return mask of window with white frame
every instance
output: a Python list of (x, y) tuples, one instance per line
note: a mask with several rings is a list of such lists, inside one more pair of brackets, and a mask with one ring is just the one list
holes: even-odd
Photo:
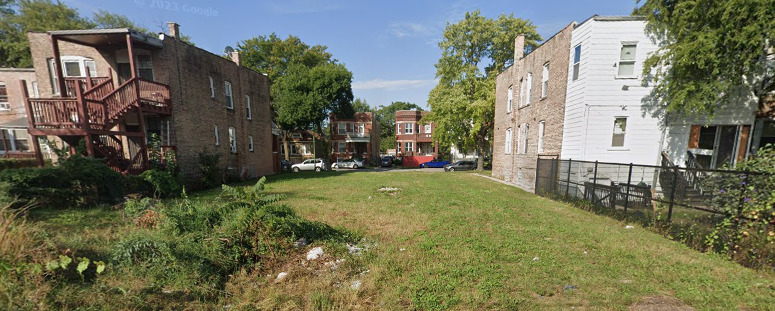
[(504, 150), (505, 154), (511, 154), (512, 148), (512, 128), (508, 128), (506, 131), (505, 143), (505, 147)]
[(219, 126), (215, 125), (214, 124), (215, 146), (219, 146), (220, 144), (219, 134), (218, 127)]
[(543, 153), (544, 148), (543, 147), (544, 142), (545, 126), (545, 121), (541, 121), (539, 122), (538, 135), (538, 145), (537, 150), (538, 154)]
[[(79, 56), (62, 56), (60, 65), (62, 70), (63, 77), (85, 77), (88, 69), (89, 76), (96, 77), (97, 73), (96, 64), (93, 59)], [(48, 67), (50, 78), (52, 85), (52, 89), (55, 94), (59, 94), (57, 76), (53, 58), (48, 58)]]
[(431, 134), (432, 128), (431, 124), (425, 124), (424, 127), (424, 132), (427, 134)]
[(10, 110), (10, 105), (8, 97), (7, 87), (5, 83), (1, 82), (0, 83), (0, 110)]
[(580, 70), (580, 64), (581, 52), (582, 48), (581, 45), (577, 45), (574, 49), (573, 63), (572, 80), (574, 81), (578, 79)]
[(413, 142), (405, 142), (405, 145), (404, 152), (412, 152), (413, 150)]
[(36, 98), (40, 98), (39, 86), (37, 82), (35, 81), (31, 83), (33, 93), (33, 97)]
[(211, 98), (215, 98), (214, 80), (212, 76), (209, 76), (209, 82), (210, 92), (210, 96)]
[[(28, 133), (26, 129), (0, 129), (0, 151), (30, 151), (29, 137)], [(6, 138), (3, 141), (3, 135)]]
[(529, 139), (528, 141), (529, 130), (529, 126), (526, 122), (524, 125), (523, 123), (522, 130), (523, 130), (522, 137), (523, 141), (522, 142), (522, 148), (523, 148), (521, 153), (526, 154), (528, 151), (528, 147)]
[(346, 142), (338, 142), (338, 147), (337, 152), (340, 153), (345, 153), (347, 151), (346, 146)]
[(360, 123), (357, 124), (358, 130), (358, 132), (356, 133), (363, 134), (365, 133), (365, 124), (361, 123)]
[(226, 106), (229, 110), (234, 108), (233, 102), (232, 91), (232, 85), (230, 82), (226, 81), (224, 84), (225, 88), (225, 92)]
[(312, 155), (313, 153), (313, 148), (311, 143), (302, 143), (304, 144), (300, 144), (301, 150), (301, 154), (306, 155)]
[(541, 97), (543, 98), (547, 97), (549, 80), (549, 64), (548, 62), (543, 65), (542, 80), (542, 86)]
[(524, 106), (525, 102), (525, 79), (520, 79), (520, 89), (519, 102), (519, 106), (520, 108)]
[(523, 125), (519, 125), (517, 129), (517, 146), (516, 153), (519, 154), (521, 153), (522, 149), (522, 133)]
[(245, 95), (245, 101), (247, 118), (248, 120), (252, 120), (252, 115), (251, 104), (249, 95)]
[(507, 113), (511, 113), (512, 112), (513, 98), (513, 86), (510, 86), (509, 85), (507, 97), (508, 95), (507, 102)]
[(345, 135), (347, 132), (347, 123), (338, 123), (338, 134), (343, 135)]
[(404, 123), (404, 134), (413, 134), (414, 132), (414, 124), (412, 123)]
[(528, 73), (527, 77), (526, 88), (525, 97), (526, 95), (525, 104), (525, 105), (529, 105), (531, 101), (532, 78), (532, 73)]
[(618, 64), (618, 71), (617, 76), (622, 77), (635, 77), (635, 65), (636, 49), (637, 45), (634, 43), (623, 43), (621, 49), (620, 56)]
[(237, 153), (236, 133), (236, 129), (233, 127), (229, 127), (228, 130), (229, 139), (230, 151), (232, 153)]
[(624, 147), (625, 141), (626, 130), (627, 122), (627, 117), (616, 117), (614, 121), (614, 125), (613, 130), (611, 147)]
[(248, 150), (251, 152), (255, 151), (254, 150), (254, 146), (253, 139), (252, 135), (249, 135), (248, 138)]

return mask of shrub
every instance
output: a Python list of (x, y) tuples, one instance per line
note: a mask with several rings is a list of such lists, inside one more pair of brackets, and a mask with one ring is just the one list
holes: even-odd
[(150, 185), (153, 190), (154, 197), (175, 197), (179, 196), (182, 190), (182, 186), (175, 176), (170, 172), (156, 169), (152, 169), (144, 172), (139, 176)]
[(27, 167), (35, 167), (38, 165), (37, 160), (33, 159), (0, 159), (0, 171), (7, 169), (13, 169)]
[(211, 153), (205, 146), (202, 151), (198, 155), (198, 161), (201, 178), (200, 182), (204, 188), (212, 188), (221, 185), (223, 180), (220, 168), (220, 161), (221, 153)]
[(164, 265), (174, 260), (168, 242), (158, 235), (148, 234), (139, 234), (124, 239), (115, 244), (112, 251), (111, 260), (117, 264), (134, 265), (148, 265), (159, 264)]

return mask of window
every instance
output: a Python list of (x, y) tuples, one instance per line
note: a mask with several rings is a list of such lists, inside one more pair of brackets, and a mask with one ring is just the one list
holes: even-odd
[(413, 150), (413, 142), (405, 142), (405, 148), (404, 152), (412, 152)]
[(153, 81), (154, 79), (153, 67), (151, 57), (150, 55), (137, 55), (137, 63), (138, 77), (149, 81)]
[(612, 139), (611, 147), (624, 147), (626, 130), (627, 121), (627, 117), (616, 117), (614, 123)]
[(520, 82), (520, 93), (519, 106), (520, 108), (524, 106), (525, 102), (524, 98), (525, 90), (525, 83), (524, 79), (521, 79)]
[(618, 64), (618, 77), (631, 77), (635, 76), (635, 62), (636, 48), (636, 44), (623, 44), (621, 48), (620, 58)]
[(340, 153), (345, 153), (346, 151), (346, 142), (338, 142), (338, 150), (336, 150)]
[(230, 151), (232, 153), (237, 153), (236, 135), (236, 131), (234, 127), (229, 127), (228, 130), (229, 139)]
[(215, 98), (214, 81), (213, 77), (211, 76), (209, 76), (209, 78), (210, 94), (211, 98)]
[(578, 79), (580, 67), (581, 47), (581, 45), (577, 45), (574, 49), (573, 67), (572, 74), (572, 80), (574, 81)]
[(424, 127), (424, 132), (427, 134), (431, 134), (432, 128), (433, 127), (429, 124), (425, 124)]
[(545, 121), (541, 121), (539, 122), (538, 135), (538, 145), (537, 149), (539, 154), (544, 152), (543, 151), (543, 147), (545, 130)]
[(404, 123), (404, 134), (413, 134), (414, 132), (414, 124), (412, 123)]
[[(297, 154), (297, 148), (295, 144), (289, 144), (289, 148), (291, 152), (290, 154)], [(284, 144), (280, 144), (281, 154), (285, 154)]]
[(226, 81), (225, 84), (225, 89), (226, 105), (228, 109), (233, 109), (234, 107), (232, 97), (232, 86), (230, 82)]
[[(30, 146), (28, 142), (28, 134), (26, 129), (7, 129), (5, 130), (0, 130), (0, 150), (5, 151), (29, 151)], [(2, 139), (3, 134), (5, 134), (5, 140)]]
[(508, 90), (507, 107), (507, 113), (511, 113), (512, 112), (513, 92), (513, 86), (509, 86)]
[(219, 134), (218, 130), (218, 126), (216, 125), (214, 125), (215, 142), (215, 146), (219, 146), (220, 144)]
[[(96, 63), (92, 59), (79, 56), (61, 56), (61, 65), (63, 77), (85, 77), (88, 69), (89, 76), (96, 77), (97, 75)], [(52, 85), (52, 89), (55, 94), (59, 93), (57, 80), (56, 69), (54, 65), (54, 58), (48, 58), (48, 66), (50, 77), (50, 81)]]
[(0, 83), (0, 110), (10, 110), (10, 105), (8, 100), (8, 96), (6, 84), (1, 82)]
[(313, 149), (312, 144), (308, 143), (306, 143), (300, 145), (301, 149), (301, 154), (306, 155), (312, 155), (313, 153)]
[(64, 77), (82, 77), (81, 64), (79, 61), (75, 60), (63, 60), (63, 67), (64, 69), (63, 73)]
[(358, 126), (358, 133), (360, 134), (364, 134), (365, 132), (365, 124), (361, 123), (360, 123), (356, 126)]
[(251, 152), (255, 151), (254, 150), (254, 146), (253, 139), (252, 135), (249, 135), (248, 138), (248, 150)]
[(523, 149), (522, 153), (525, 154), (528, 152), (528, 140), (529, 130), (529, 126), (528, 124), (524, 124), (523, 129), (524, 132), (522, 136), (524, 141), (523, 142)]
[(347, 123), (338, 123), (338, 134), (343, 135), (345, 135), (347, 131)]
[(40, 98), (40, 96), (38, 84), (37, 82), (32, 82), (31, 85), (32, 85), (32, 89), (34, 98)]
[(517, 136), (518, 134), (517, 141), (517, 148), (516, 153), (519, 154), (521, 153), (522, 149), (522, 131), (523, 127), (521, 124), (517, 129)]
[(250, 98), (249, 95), (245, 95), (246, 112), (248, 121), (249, 120), (252, 120), (252, 115)]
[(97, 77), (96, 64), (93, 60), (89, 59), (87, 59), (83, 61), (84, 65), (84, 72), (89, 72), (89, 76), (92, 77)]
[(512, 129), (510, 128), (509, 127), (506, 131), (505, 146), (505, 154), (510, 154), (512, 149)]
[(530, 103), (531, 92), (532, 86), (532, 73), (528, 73), (527, 77), (526, 94), (525, 105), (529, 105)]
[(549, 76), (549, 64), (547, 61), (547, 63), (543, 65), (542, 80), (542, 88), (541, 97), (543, 98), (547, 97), (548, 90)]

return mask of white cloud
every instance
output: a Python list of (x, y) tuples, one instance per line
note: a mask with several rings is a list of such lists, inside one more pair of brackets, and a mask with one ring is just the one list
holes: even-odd
[(434, 35), (438, 30), (434, 27), (430, 26), (419, 23), (411, 22), (399, 22), (389, 25), (388, 33), (395, 37), (401, 38), (408, 37), (420, 37)]
[(437, 81), (433, 79), (429, 79), (423, 80), (424, 79), (411, 80), (407, 79), (401, 80), (391, 80), (373, 79), (375, 80), (363, 81), (357, 81), (352, 84), (353, 91), (354, 90), (387, 89), (390, 90), (400, 90), (424, 87), (435, 84)]

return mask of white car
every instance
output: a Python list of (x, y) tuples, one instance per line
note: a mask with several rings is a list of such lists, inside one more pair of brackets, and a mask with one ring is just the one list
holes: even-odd
[(312, 171), (319, 171), (326, 170), (326, 164), (323, 159), (317, 158), (319, 159), (310, 159), (306, 160), (301, 163), (295, 164), (290, 167), (293, 172), (297, 172), (305, 170)]
[(338, 162), (332, 163), (332, 169), (345, 168), (349, 168), (356, 169), (364, 167), (363, 161), (362, 160), (354, 159), (347, 159), (343, 160), (339, 160)]

